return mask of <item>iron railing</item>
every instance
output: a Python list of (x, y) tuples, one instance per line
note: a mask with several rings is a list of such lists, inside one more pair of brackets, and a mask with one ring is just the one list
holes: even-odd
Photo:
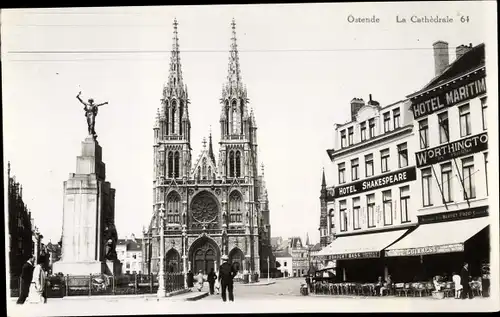
[[(48, 298), (54, 298), (68, 296), (88, 296), (111, 295), (142, 294), (155, 294), (158, 289), (158, 274), (128, 274), (120, 276), (94, 275), (77, 275), (79, 276), (61, 275), (49, 276), (46, 280), (46, 294)], [(165, 273), (164, 277), (166, 293), (168, 293), (181, 290), (185, 288), (184, 277), (184, 273)], [(10, 289), (10, 297), (19, 297), (20, 284), (21, 282), (18, 277), (11, 280)]]

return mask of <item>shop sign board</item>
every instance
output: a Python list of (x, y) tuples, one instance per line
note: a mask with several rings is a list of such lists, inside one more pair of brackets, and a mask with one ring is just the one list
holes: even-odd
[(469, 100), (486, 93), (486, 81), (485, 74), (484, 72), (479, 75), (469, 77), (468, 80), (457, 85), (448, 86), (436, 94), (426, 95), (426, 97), (417, 99), (418, 100), (413, 101), (411, 107), (413, 114), (415, 120), (422, 118), (441, 110), (450, 107), (466, 100)]
[(357, 259), (376, 258), (380, 257), (380, 252), (378, 251), (374, 251), (370, 252), (359, 252), (340, 254), (335, 254), (327, 256), (328, 260), (340, 260)]
[(415, 153), (416, 159), (416, 163), (418, 168), (446, 161), (455, 158), (479, 152), (488, 149), (488, 134), (486, 132), (480, 134), (471, 136), (466, 138), (421, 151)]
[(444, 245), (432, 246), (413, 248), (404, 249), (386, 250), (384, 255), (388, 257), (405, 256), (418, 256), (423, 255), (444, 253), (463, 252), (464, 250), (464, 246), (462, 242), (457, 244), (452, 244)]
[(382, 188), (406, 182), (416, 180), (416, 169), (413, 165), (413, 167), (404, 168), (397, 171), (355, 182), (345, 185), (336, 187), (334, 190), (334, 197), (337, 198)]
[(452, 211), (418, 216), (418, 220), (419, 224), (425, 224), (442, 222), (460, 220), (476, 218), (481, 217), (488, 216), (489, 212), (489, 206), (482, 206), (478, 207)]

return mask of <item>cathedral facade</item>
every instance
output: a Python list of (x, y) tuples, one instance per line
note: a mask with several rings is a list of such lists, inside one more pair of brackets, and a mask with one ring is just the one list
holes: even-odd
[[(241, 78), (234, 19), (233, 19), (227, 81), (223, 84), (220, 113), (220, 137), (218, 158), (214, 153), (211, 134), (203, 142), (201, 153), (197, 158), (192, 158), (191, 137), (191, 125), (189, 116), (190, 104), (187, 87), (182, 76), (177, 27), (177, 21), (174, 21), (174, 32), (168, 80), (163, 89), (163, 97), (155, 120), (154, 137), (153, 215), (149, 226), (144, 233), (143, 246), (144, 264), (143, 273), (155, 273), (161, 271), (160, 258), (164, 257), (164, 271), (171, 272), (203, 271), (207, 273), (213, 268), (219, 269), (221, 255), (228, 255), (230, 260), (239, 270), (253, 273), (267, 271), (268, 258), (274, 269), (270, 240), (270, 224), (267, 191), (265, 186), (263, 164), (259, 169), (257, 153), (257, 127), (253, 111), (249, 109), (249, 99)], [(164, 254), (160, 254), (161, 233), (164, 229)]]

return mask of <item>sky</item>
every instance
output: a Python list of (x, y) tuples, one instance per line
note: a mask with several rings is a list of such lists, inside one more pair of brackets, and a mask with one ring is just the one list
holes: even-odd
[[(455, 59), (455, 47), (460, 44), (482, 44), (495, 23), (485, 2), (387, 3), (379, 3), (207, 6), (85, 8), (1, 10), (1, 20), (4, 162), (11, 161), (11, 172), (23, 186), (23, 196), (46, 242), (60, 240), (62, 227), (63, 184), (76, 169), (76, 160), (88, 131), (82, 107), (75, 97), (80, 90), (84, 99), (93, 98), (98, 103), (109, 101), (100, 110), (96, 120), (96, 130), (106, 166), (106, 178), (116, 190), (115, 219), (119, 236), (142, 235), (142, 228), (149, 223), (152, 213), (153, 146), (153, 124), (162, 93), (163, 84), (167, 81), (174, 18), (177, 18), (183, 78), (189, 92), (193, 158), (197, 157), (211, 128), (216, 156), (218, 151), (221, 88), (227, 76), (232, 17), (235, 21), (242, 76), (258, 126), (259, 164), (264, 163), (270, 206), (272, 236), (309, 236), (312, 242), (319, 242), (320, 189), (322, 169), (325, 169), (327, 184), (333, 176), (326, 150), (333, 147), (334, 123), (348, 122), (350, 115), (350, 100), (355, 97), (367, 100), (370, 93), (383, 106), (397, 101), (424, 86), (434, 76), (433, 43), (438, 40), (448, 41), (450, 48), (450, 62)], [(452, 16), (456, 22), (447, 24), (396, 23), (396, 17), (431, 16)], [(379, 16), (380, 23), (347, 23), (350, 14), (357, 17)], [(460, 16), (469, 16), (469, 23), (459, 23)]]

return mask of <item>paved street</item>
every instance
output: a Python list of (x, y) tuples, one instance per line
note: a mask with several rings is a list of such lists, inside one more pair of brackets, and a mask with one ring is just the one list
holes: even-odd
[(44, 305), (36, 305), (30, 304), (22, 306), (15, 305), (13, 300), (8, 302), (8, 316), (61, 316), (78, 315), (82, 316), (120, 314), (126, 315), (137, 314), (222, 313), (255, 312), (255, 313), (292, 312), (392, 312), (396, 311), (411, 312), (444, 311), (460, 312), (471, 311), (492, 311), (496, 309), (492, 298), (476, 298), (472, 300), (456, 300), (452, 299), (436, 300), (428, 297), (420, 298), (388, 297), (372, 297), (362, 298), (358, 297), (318, 296), (300, 296), (297, 291), (302, 279), (289, 279), (285, 280), (277, 280), (275, 284), (264, 286), (250, 286), (236, 285), (235, 290), (236, 301), (232, 303), (228, 302), (224, 303), (219, 296), (209, 296), (197, 301), (191, 302), (182, 300), (182, 296), (157, 301), (153, 298), (146, 299), (142, 297), (85, 300), (79, 299), (53, 299)]

